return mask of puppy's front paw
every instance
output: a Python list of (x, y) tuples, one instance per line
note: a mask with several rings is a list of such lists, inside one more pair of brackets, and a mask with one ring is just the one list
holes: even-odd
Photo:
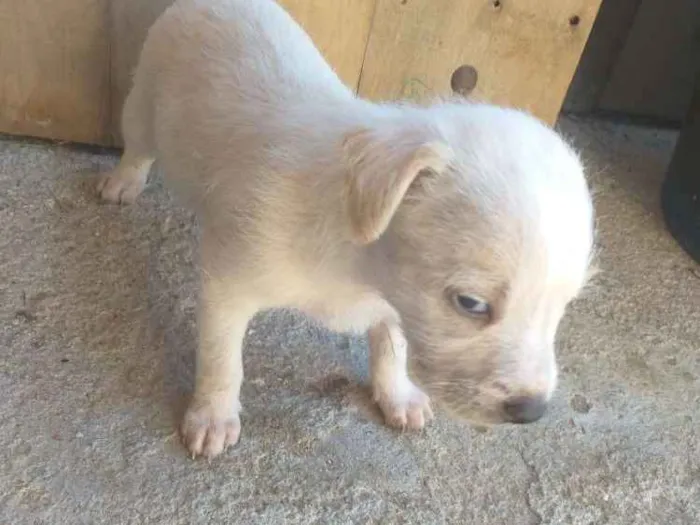
[(375, 388), (374, 397), (384, 416), (386, 424), (393, 427), (403, 429), (409, 428), (415, 430), (422, 429), (427, 421), (431, 420), (433, 416), (429, 397), (407, 379), (390, 389), (383, 389)]
[(120, 204), (132, 204), (142, 192), (145, 186), (143, 178), (137, 173), (132, 170), (117, 169), (112, 172), (102, 177), (98, 183), (97, 190), (101, 198), (105, 201)]
[(183, 442), (193, 457), (204, 456), (210, 459), (220, 454), (229, 446), (235, 445), (238, 441), (240, 433), (240, 421), (238, 413), (234, 412), (224, 416), (221, 410), (211, 404), (205, 404), (198, 406), (192, 406), (187, 410), (180, 429)]

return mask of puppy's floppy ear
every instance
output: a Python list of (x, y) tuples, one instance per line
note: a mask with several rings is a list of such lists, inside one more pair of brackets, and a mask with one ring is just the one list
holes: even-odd
[(414, 137), (403, 136), (399, 133), (381, 135), (376, 131), (364, 129), (347, 135), (343, 144), (349, 171), (346, 190), (347, 208), (353, 239), (360, 244), (368, 244), (375, 241), (383, 234), (410, 187), (417, 177), (427, 172), (438, 173), (443, 171), (452, 157), (452, 152), (448, 146), (439, 141), (427, 141)]

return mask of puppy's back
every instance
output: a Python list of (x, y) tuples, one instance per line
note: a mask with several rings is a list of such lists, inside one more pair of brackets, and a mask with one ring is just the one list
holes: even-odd
[(318, 108), (335, 108), (354, 98), (353, 93), (344, 85), (323, 58), (309, 37), (287, 12), (271, 0), (177, 0), (153, 25), (144, 44), (132, 91), (144, 120), (144, 128), (150, 129), (154, 148), (168, 179), (194, 205), (206, 196), (209, 200), (223, 183), (227, 186), (227, 198), (242, 201), (257, 183), (255, 174), (266, 170), (271, 162), (278, 162), (280, 156), (270, 152), (270, 145), (285, 145), (291, 152), (299, 149), (295, 143), (299, 129), (315, 128), (302, 120), (305, 115), (314, 114)]
[(334, 91), (345, 94), (349, 92), (323, 58), (310, 38), (285, 10), (272, 0), (177, 0), (157, 21), (149, 32), (141, 58), (144, 67), (153, 69), (160, 77), (161, 88), (172, 90), (199, 87), (208, 94), (220, 93), (227, 98), (238, 97), (256, 102), (276, 103), (288, 98), (317, 97), (320, 92)]

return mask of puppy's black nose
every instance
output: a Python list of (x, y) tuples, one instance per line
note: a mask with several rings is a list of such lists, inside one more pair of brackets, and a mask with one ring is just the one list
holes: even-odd
[(521, 424), (531, 423), (536, 421), (542, 417), (546, 410), (547, 406), (547, 402), (543, 397), (537, 396), (520, 396), (507, 399), (504, 403), (504, 410), (507, 420), (512, 423)]

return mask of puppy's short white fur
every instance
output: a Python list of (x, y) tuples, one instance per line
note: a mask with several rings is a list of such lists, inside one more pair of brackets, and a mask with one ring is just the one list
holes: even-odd
[(193, 399), (180, 429), (191, 454), (213, 456), (237, 441), (240, 432), (239, 391), (243, 377), (241, 349), (246, 326), (255, 312), (272, 307), (295, 307), (323, 321), (332, 329), (369, 333), (371, 378), (374, 395), (389, 425), (419, 429), (432, 414), (428, 394), (458, 416), (481, 423), (526, 422), (539, 418), (556, 385), (554, 335), (567, 303), (576, 296), (586, 280), (593, 239), (593, 211), (579, 158), (555, 132), (523, 112), (461, 101), (440, 102), (426, 107), (407, 104), (375, 104), (358, 98), (341, 83), (302, 30), (283, 9), (270, 0), (177, 0), (150, 29), (123, 113), (124, 153), (119, 167), (100, 182), (100, 193), (107, 201), (132, 202), (142, 191), (151, 165), (158, 157), (169, 183), (198, 214), (202, 228), (202, 281), (196, 385)]

